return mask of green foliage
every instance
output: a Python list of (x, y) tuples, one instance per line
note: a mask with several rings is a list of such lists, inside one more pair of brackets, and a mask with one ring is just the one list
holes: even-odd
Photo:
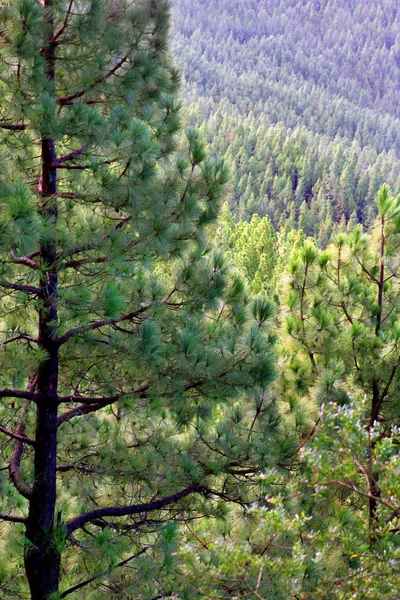
[[(181, 136), (179, 76), (168, 51), (168, 2), (84, 2), (17, 0), (0, 7), (0, 159), (1, 163), (0, 212), (1, 476), (0, 586), (2, 598), (27, 597), (30, 561), (62, 558), (60, 591), (51, 591), (46, 600), (74, 593), (77, 598), (211, 598), (394, 599), (398, 584), (400, 328), (399, 323), (399, 198), (393, 198), (384, 180), (396, 187), (399, 177), (396, 92), (390, 84), (397, 73), (396, 10), (386, 1), (393, 23), (378, 49), (369, 25), (355, 65), (349, 54), (353, 22), (360, 22), (360, 8), (352, 4), (305, 2), (294, 20), (298, 2), (274, 3), (267, 16), (265, 1), (237, 5), (211, 1), (210, 11), (176, 0), (185, 37), (193, 37), (204, 55), (200, 62), (185, 40), (188, 97), (207, 88), (214, 98), (190, 105), (186, 122), (210, 116), (200, 132), (191, 126)], [(32, 542), (32, 514), (57, 493), (48, 522)], [(233, 181), (229, 207), (244, 221), (236, 222), (227, 207), (218, 221), (231, 170)], [(334, 45), (325, 43), (334, 7), (340, 23)], [(204, 24), (217, 35), (212, 70), (204, 62), (211, 54)], [(376, 71), (378, 54), (386, 57), (386, 70)], [(74, 517), (87, 514), (85, 524), (74, 528)], [(241, 94), (229, 83), (239, 78), (243, 85)], [(54, 419), (43, 426), (43, 414), (52, 411)], [(6, 522), (11, 516), (28, 520), (28, 524)], [(257, 47), (260, 65), (248, 59)], [(256, 17), (250, 31), (246, 11)], [(332, 59), (331, 47), (340, 48), (339, 58)], [(236, 70), (224, 68), (228, 54)], [(370, 204), (379, 188), (377, 208)], [(314, 44), (303, 45), (312, 31)]]
[(272, 599), (302, 598), (309, 600), (351, 598), (355, 600), (382, 598), (390, 600), (397, 595), (400, 544), (397, 536), (399, 489), (399, 455), (395, 445), (397, 432), (393, 437), (382, 436), (382, 429), (377, 428), (373, 434), (376, 462), (383, 474), (379, 510), (379, 543), (371, 548), (368, 525), (365, 515), (368, 493), (364, 471), (368, 469), (368, 458), (365, 451), (371, 435), (359, 424), (367, 407), (361, 398), (353, 406), (340, 408), (333, 402), (326, 404), (316, 431), (299, 455), (302, 471), (287, 481), (272, 470), (263, 472), (261, 482), (264, 492), (264, 503), (254, 507), (244, 516), (238, 512), (230, 518), (234, 525), (227, 529), (222, 522), (207, 528), (199, 525), (180, 550), (180, 574), (187, 587), (177, 598), (215, 598)]
[[(377, 10), (373, 5), (362, 6), (354, 1), (335, 0), (313, 1), (252, 0), (245, 3), (238, 0), (209, 0), (207, 12), (202, 5), (194, 5), (187, 0), (174, 0), (174, 48), (183, 66), (186, 82), (185, 97), (191, 100), (202, 98), (201, 114), (219, 112), (219, 119), (236, 106), (240, 114), (246, 115), (252, 112), (273, 124), (282, 122), (286, 129), (304, 125), (311, 134), (327, 134), (330, 139), (341, 138), (357, 141), (361, 147), (372, 146), (379, 154), (382, 150), (399, 152), (400, 144), (398, 120), (400, 116), (398, 105), (399, 40), (398, 31), (400, 15), (395, 0), (384, 0)], [(351, 182), (351, 165), (346, 165), (344, 179)]]
[(236, 218), (249, 221), (253, 214), (268, 215), (275, 228), (286, 227), (288, 232), (297, 226), (325, 247), (336, 227), (354, 226), (358, 221), (370, 225), (376, 213), (374, 198), (381, 185), (386, 182), (394, 189), (399, 189), (400, 154), (398, 86), (400, 61), (398, 28), (399, 14), (395, 0), (386, 0), (379, 9), (341, 0), (308, 1), (254, 0), (210, 0), (207, 12), (201, 3), (194, 4), (186, 0), (173, 0), (174, 29), (173, 49), (184, 70), (185, 80), (183, 95), (187, 102), (186, 117), (190, 124), (201, 124), (213, 151), (229, 161), (233, 176), (229, 205)]
[[(257, 469), (287, 459), (288, 449), (280, 445), (281, 423), (276, 401), (267, 394), (276, 372), (271, 304), (260, 295), (254, 302), (242, 277), (231, 266), (222, 252), (208, 240), (206, 225), (215, 224), (226, 192), (229, 173), (224, 161), (208, 154), (201, 134), (190, 127), (183, 137), (176, 94), (180, 79), (168, 53), (168, 2), (147, 0), (136, 2), (83, 2), (19, 0), (2, 4), (0, 11), (0, 140), (2, 171), (0, 194), (0, 266), (1, 424), (30, 438), (39, 437), (35, 445), (2, 434), (2, 466), (14, 465), (1, 473), (1, 519), (12, 513), (29, 520), (25, 543), (21, 524), (2, 524), (1, 562), (1, 597), (28, 596), (22, 557), (25, 544), (25, 566), (30, 585), (41, 583), (27, 571), (31, 560), (50, 560), (55, 573), (61, 551), (61, 594), (90, 579), (73, 593), (78, 598), (133, 597), (145, 600), (171, 592), (176, 551), (180, 543), (183, 524), (199, 518), (222, 518), (230, 501), (248, 504), (258, 498)], [(74, 516), (103, 507), (138, 506), (146, 508), (90, 521), (70, 533), (66, 525)], [(275, 235), (267, 219), (253, 224), (265, 240), (265, 264), (253, 267), (261, 276), (274, 270), (270, 261)], [(45, 530), (30, 517), (35, 510), (41, 520), (45, 504), (50, 513)], [(43, 413), (55, 416), (42, 436)], [(51, 436), (56, 447), (43, 449)], [(55, 408), (58, 412), (58, 432), (56, 437)], [(35, 402), (47, 409), (35, 411)]]
[(6, 250), (13, 246), (17, 252), (23, 254), (28, 253), (34, 248), (38, 241), (40, 233), (41, 223), (37, 213), (34, 201), (28, 187), (22, 184), (17, 183), (8, 185), (3, 183), (0, 193), (1, 201), (0, 226), (1, 242), (2, 247)]
[(286, 455), (292, 459), (288, 470), (265, 467), (259, 480), (264, 499), (252, 508), (230, 514), (229, 527), (222, 523), (201, 524), (187, 535), (187, 543), (181, 546), (179, 577), (184, 578), (186, 586), (178, 598), (219, 598), (268, 599), (272, 598), (335, 599), (394, 598), (397, 592), (400, 543), (398, 529), (400, 495), (399, 480), (399, 373), (398, 201), (385, 186), (376, 197), (380, 215), (367, 233), (358, 225), (352, 233), (339, 233), (326, 251), (321, 251), (312, 239), (295, 238), (283, 279), (287, 288), (281, 293), (282, 321), (279, 338), (280, 344), (279, 377), (271, 394), (287, 400), (284, 424), (288, 431), (297, 430), (300, 440), (297, 445), (286, 446)]
[(249, 223), (242, 221), (235, 223), (228, 209), (226, 208), (220, 224), (214, 234), (214, 239), (228, 254), (232, 261), (243, 274), (249, 283), (253, 293), (257, 294), (261, 292), (272, 292), (276, 286), (276, 277), (275, 272), (278, 260), (278, 237), (267, 216), (261, 219), (256, 213)]

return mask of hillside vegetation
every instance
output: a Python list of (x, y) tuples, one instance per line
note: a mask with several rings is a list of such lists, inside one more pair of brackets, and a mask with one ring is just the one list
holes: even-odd
[(387, 182), (397, 190), (400, 180), (400, 91), (398, 86), (400, 66), (400, 9), (396, 0), (383, 0), (378, 3), (337, 0), (314, 0), (306, 2), (295, 0), (214, 0), (193, 3), (188, 0), (173, 0), (174, 26), (173, 51), (184, 72), (183, 98), (190, 104), (187, 110), (189, 123), (203, 124), (213, 151), (228, 158), (233, 172), (233, 186), (230, 205), (237, 218), (249, 219), (254, 212), (269, 215), (278, 228), (288, 217), (325, 242), (335, 223), (342, 219), (369, 223), (375, 211), (372, 200), (382, 183)]

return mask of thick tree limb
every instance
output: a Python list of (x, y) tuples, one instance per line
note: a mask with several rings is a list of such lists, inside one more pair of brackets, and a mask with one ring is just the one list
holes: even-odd
[(88, 325), (83, 326), (79, 326), (75, 328), (71, 329), (64, 334), (58, 338), (59, 345), (66, 343), (71, 337), (90, 331), (96, 330), (102, 327), (109, 325), (113, 325), (120, 322), (132, 320), (150, 308), (152, 304), (147, 304), (149, 305), (144, 306), (137, 310), (125, 315), (115, 318), (111, 318), (97, 321)]
[(149, 512), (162, 509), (194, 493), (209, 493), (208, 488), (200, 483), (194, 483), (181, 491), (161, 499), (145, 503), (128, 506), (117, 507), (119, 506), (99, 508), (80, 515), (67, 522), (66, 527), (67, 535), (89, 523), (96, 519), (110, 516), (119, 517)]
[(4, 427), (0, 424), (0, 432), (8, 436), (13, 439), (17, 440), (23, 443), (34, 446), (36, 442), (35, 441), (34, 439), (25, 436), (18, 433), (15, 433), (11, 431)]
[(0, 121), (0, 128), (3, 129), (13, 131), (21, 131), (25, 130), (27, 126), (24, 124), (11, 124), (5, 121)]
[(0, 520), (9, 522), (20, 523), (26, 523), (27, 519), (26, 517), (20, 517), (12, 515), (8, 515), (0, 513)]
[(21, 291), (27, 293), (36, 294), (40, 294), (41, 292), (40, 288), (39, 288), (32, 286), (11, 283), (6, 281), (0, 280), (0, 287), (17, 291)]
[[(94, 581), (100, 579), (105, 576), (108, 575), (109, 571), (105, 571), (98, 574), (68, 589), (62, 593), (60, 597), (63, 598), (72, 593), (77, 591), (82, 588), (88, 585)], [(119, 568), (125, 565), (131, 561), (145, 553), (150, 547), (146, 547), (141, 550), (135, 554), (115, 565), (112, 570)]]
[[(22, 476), (20, 466), (24, 448), (24, 443), (30, 443), (25, 440), (31, 439), (25, 436), (25, 425), (28, 406), (28, 400), (25, 401), (21, 411), (20, 422), (17, 428), (17, 434), (19, 438), (15, 444), (12, 455), (9, 467), (9, 471), (10, 479), (14, 486), (21, 495), (28, 499), (32, 498), (32, 488), (26, 482)], [(34, 393), (37, 383), (37, 373), (34, 373), (31, 377), (27, 388), (27, 392)], [(32, 440), (34, 446), (36, 441)]]
[(24, 497), (29, 500), (32, 496), (32, 490), (31, 486), (29, 486), (21, 475), (20, 466), (23, 450), (23, 443), (18, 441), (13, 452), (13, 455), (9, 466), (9, 470), (10, 480), (13, 484), (17, 491)]
[(36, 402), (41, 399), (41, 395), (31, 392), (6, 388), (4, 389), (0, 389), (0, 398), (11, 398), (24, 399)]
[(40, 269), (40, 264), (32, 259), (26, 256), (22, 256), (20, 257), (16, 256), (14, 250), (11, 250), (10, 253), (14, 263), (21, 264), (28, 266), (33, 269), (38, 270)]

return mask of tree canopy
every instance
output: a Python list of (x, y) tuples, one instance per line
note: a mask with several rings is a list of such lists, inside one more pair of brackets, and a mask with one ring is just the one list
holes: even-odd
[[(23, 0), (2, 5), (1, 148), (2, 170), (0, 228), (2, 383), (0, 390), (3, 454), (10, 476), (3, 484), (1, 518), (17, 529), (8, 540), (24, 543), (25, 571), (33, 600), (48, 600), (67, 596), (90, 584), (90, 593), (116, 570), (124, 583), (124, 566), (137, 558), (139, 580), (126, 585), (137, 597), (150, 598), (160, 593), (163, 567), (167, 570), (176, 523), (220, 511), (219, 500), (244, 502), (253, 496), (244, 478), (271, 461), (284, 460), (286, 449), (279, 446), (279, 417), (273, 404), (264, 405), (265, 389), (274, 377), (273, 338), (268, 329), (272, 305), (265, 299), (252, 300), (240, 275), (230, 271), (221, 254), (208, 244), (204, 228), (217, 217), (228, 175), (223, 161), (208, 157), (197, 131), (188, 130), (183, 141), (180, 136), (179, 103), (176, 97), (179, 77), (168, 56), (168, 6), (166, 2), (110, 3)], [(18, 550), (16, 560), (4, 567), (2, 596), (27, 594)], [(97, 598), (108, 594), (102, 587)]]
[[(170, 2), (163, 0), (9, 0), (0, 6), (0, 492), (0, 594), (2, 598), (157, 600), (237, 599), (250, 600), (394, 600), (398, 588), (400, 496), (399, 413), (400, 371), (399, 287), (400, 165), (398, 157), (398, 6), (387, 0), (374, 7), (338, 0), (314, 1), (240, 0), (200, 3), (172, 2), (175, 21), (172, 52), (169, 45)], [(187, 79), (181, 92), (179, 66)]]

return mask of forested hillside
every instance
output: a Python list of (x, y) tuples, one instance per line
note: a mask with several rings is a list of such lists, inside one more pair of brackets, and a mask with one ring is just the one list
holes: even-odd
[(400, 181), (400, 88), (400, 9), (396, 0), (385, 0), (379, 3), (338, 0), (287, 1), (277, 0), (212, 0), (193, 3), (188, 0), (174, 0), (174, 52), (184, 71), (183, 96), (188, 103), (189, 122), (204, 125), (213, 150), (229, 159), (233, 172), (233, 191), (229, 204), (237, 217), (249, 219), (252, 213), (269, 214), (277, 227), (286, 219), (307, 221), (306, 230), (326, 238), (332, 232), (332, 223), (347, 220), (370, 222), (374, 207), (371, 201), (382, 183), (387, 182), (396, 189)]
[[(399, 598), (400, 526), (400, 163), (399, 121), (400, 11), (393, 1), (279, 0), (2, 0), (0, 10), (0, 599), (12, 600), (395, 600)], [(171, 2), (174, 6), (175, 36), (171, 41)]]

